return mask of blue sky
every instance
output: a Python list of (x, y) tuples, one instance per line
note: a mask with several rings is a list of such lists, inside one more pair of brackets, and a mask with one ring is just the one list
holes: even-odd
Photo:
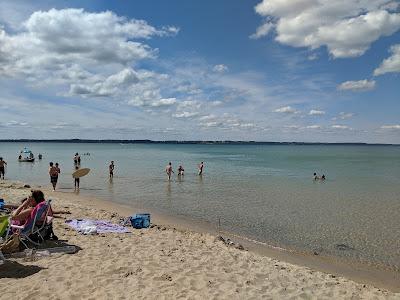
[(342, 1), (315, 0), (198, 1), (15, 1), (0, 1), (0, 133), (3, 138), (119, 138), (123, 139), (188, 140), (206, 139), (217, 140), (297, 141), (316, 142), (365, 142), (400, 143), (400, 101), (399, 97), (400, 47), (400, 2), (387, 0)]

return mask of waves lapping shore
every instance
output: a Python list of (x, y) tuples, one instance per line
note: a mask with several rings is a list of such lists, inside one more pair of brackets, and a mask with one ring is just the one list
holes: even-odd
[[(127, 234), (105, 234), (86, 236), (78, 234), (64, 225), (64, 219), (54, 219), (55, 231), (59, 238), (83, 249), (72, 255), (54, 255), (32, 262), (27, 262), (20, 259), (0, 267), (0, 287), (3, 298), (24, 299), (28, 295), (33, 298), (72, 299), (105, 299), (157, 298), (248, 299), (272, 298), (277, 299), (297, 298), (340, 299), (352, 298), (363, 299), (400, 299), (400, 295), (368, 285), (360, 284), (344, 278), (298, 266), (243, 250), (227, 245), (212, 235), (181, 230), (168, 226), (159, 225), (147, 230), (134, 230)], [(106, 219), (116, 221), (135, 212), (111, 203), (106, 205), (102, 202), (78, 196), (72, 193), (46, 191), (46, 196), (53, 198), (53, 209), (58, 210), (70, 210), (72, 214), (67, 218), (85, 218)], [(29, 193), (29, 189), (23, 187), (21, 183), (6, 181), (0, 183), (0, 196), (8, 202), (16, 203)]]

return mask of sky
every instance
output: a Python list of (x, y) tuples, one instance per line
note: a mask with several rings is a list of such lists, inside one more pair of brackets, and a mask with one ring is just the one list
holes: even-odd
[(241, 140), (268, 141), (400, 143), (400, 1), (384, 0), (212, 0), (195, 1), (171, 0), (121, 1), (40, 1), (0, 1), (0, 139), (47, 138), (187, 140)]

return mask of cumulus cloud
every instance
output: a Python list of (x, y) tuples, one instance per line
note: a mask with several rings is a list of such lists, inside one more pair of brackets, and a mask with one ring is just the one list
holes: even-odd
[(264, 0), (255, 6), (255, 11), (265, 19), (264, 24), (260, 26), (252, 37), (264, 36), (274, 26), (276, 33), (276, 40), (281, 43), (295, 47), (306, 47), (313, 49), (326, 46), (330, 54), (335, 58), (344, 57), (356, 57), (365, 53), (373, 42), (384, 36), (391, 35), (400, 29), (400, 14), (393, 11), (393, 1), (383, 0), (365, 0), (361, 1), (351, 0), (347, 1), (329, 0), (294, 0), (290, 1), (274, 0)]
[(375, 76), (382, 75), (386, 73), (395, 72), (400, 72), (400, 44), (396, 44), (396, 45), (391, 46), (390, 51), (392, 55), (388, 58), (384, 60), (378, 68), (374, 70), (374, 74)]
[(393, 125), (385, 125), (381, 126), (381, 129), (387, 129), (396, 130), (400, 130), (400, 124), (397, 124)]
[(115, 74), (113, 74), (108, 77), (104, 79), (99, 76), (91, 78), (90, 83), (84, 84), (71, 84), (69, 93), (72, 95), (88, 95), (98, 97), (102, 97), (114, 95), (118, 93), (121, 89), (126, 88), (130, 86), (139, 82), (139, 78), (136, 72), (130, 68), (126, 68)]
[(298, 111), (292, 107), (290, 106), (284, 106), (286, 107), (282, 107), (274, 110), (274, 112), (279, 113), (294, 114), (300, 112)]
[(310, 110), (309, 113), (309, 115), (317, 115), (315, 116), (321, 115), (325, 115), (325, 111), (317, 110)]
[(372, 90), (375, 88), (376, 82), (373, 80), (370, 81), (365, 79), (364, 80), (354, 81), (347, 81), (340, 84), (337, 88), (338, 90), (345, 91), (365, 91)]
[[(136, 71), (131, 66), (144, 59), (155, 59), (158, 49), (153, 49), (143, 42), (154, 37), (172, 36), (178, 33), (179, 29), (173, 26), (166, 26), (159, 28), (152, 26), (143, 20), (129, 19), (121, 17), (110, 11), (93, 13), (80, 9), (51, 9), (47, 11), (37, 11), (33, 13), (29, 17), (17, 31), (10, 33), (0, 27), (0, 75), (6, 77), (22, 78), (37, 85), (66, 87), (69, 92), (60, 94), (90, 97), (118, 96), (127, 91), (133, 94), (142, 92), (147, 85), (143, 83), (141, 88), (129, 89), (140, 81), (158, 80), (161, 76), (145, 70)], [(155, 99), (162, 99), (161, 94)]]
[(222, 64), (217, 64), (219, 65), (215, 65), (213, 68), (213, 70), (214, 72), (223, 73), (228, 71), (228, 67), (226, 65)]

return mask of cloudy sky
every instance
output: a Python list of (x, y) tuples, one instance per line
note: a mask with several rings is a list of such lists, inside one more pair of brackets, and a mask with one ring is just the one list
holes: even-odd
[(382, 0), (213, 0), (192, 1), (164, 0), (128, 1), (0, 1), (0, 138), (78, 138), (180, 140), (230, 140), (400, 143), (400, 1)]

